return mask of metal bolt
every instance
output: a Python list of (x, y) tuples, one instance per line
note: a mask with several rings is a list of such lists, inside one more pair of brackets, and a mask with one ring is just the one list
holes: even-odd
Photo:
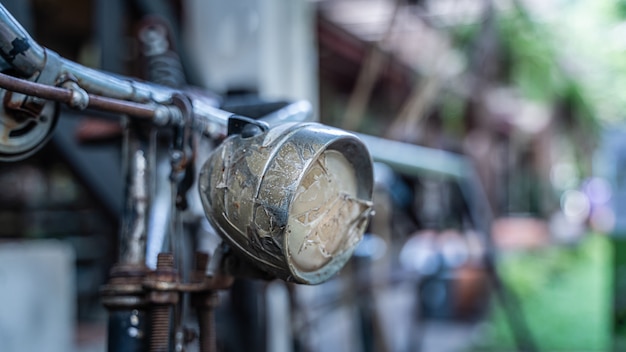
[(169, 344), (170, 312), (170, 305), (155, 305), (151, 311), (151, 323), (152, 321), (150, 340), (150, 352), (167, 352), (169, 349)]
[[(170, 304), (153, 304), (151, 310), (151, 321), (150, 346), (150, 352), (166, 352), (169, 350), (170, 332), (171, 306)], [(158, 253), (156, 273), (158, 275), (159, 271), (166, 271), (171, 272), (174, 266), (174, 256), (170, 253)]]
[(173, 254), (169, 253), (159, 253), (157, 257), (157, 270), (162, 269), (170, 269), (174, 267), (174, 258)]
[[(214, 313), (214, 309), (218, 301), (218, 294), (214, 291), (196, 293), (192, 297), (193, 306), (196, 306), (196, 311), (198, 319), (199, 331), (199, 342), (200, 352), (212, 352), (216, 351), (216, 334)], [(210, 258), (207, 253), (199, 252), (195, 252), (195, 262), (194, 281), (199, 282), (206, 278), (206, 269)]]
[(200, 332), (199, 340), (200, 348), (200, 352), (212, 352), (216, 351), (216, 337), (214, 319), (214, 313), (212, 309), (198, 309), (198, 315), (199, 321), (198, 321)]

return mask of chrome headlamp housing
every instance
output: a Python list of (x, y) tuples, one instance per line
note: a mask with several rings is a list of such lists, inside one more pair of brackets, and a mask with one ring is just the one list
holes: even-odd
[(341, 130), (315, 123), (280, 125), (260, 134), (247, 138), (237, 134), (229, 137), (217, 148), (202, 168), (199, 183), (201, 199), (208, 219), (225, 241), (237, 252), (258, 268), (284, 280), (315, 285), (325, 281), (341, 269), (362, 237), (372, 209), (373, 167), (367, 148), (357, 137)]

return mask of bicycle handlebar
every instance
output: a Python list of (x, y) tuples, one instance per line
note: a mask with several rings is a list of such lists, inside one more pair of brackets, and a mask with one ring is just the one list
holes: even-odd
[[(192, 128), (212, 138), (225, 136), (229, 118), (234, 114), (217, 107), (219, 101), (214, 97), (200, 91), (180, 90), (92, 69), (61, 57), (52, 51), (38, 44), (11, 14), (0, 3), (0, 55), (5, 64), (16, 72), (21, 78), (3, 75), (0, 80), (0, 87), (25, 94), (66, 103), (73, 107), (88, 107), (152, 119), (156, 125), (176, 125), (189, 122)], [(267, 121), (270, 125), (286, 122), (303, 122), (311, 120), (311, 105), (307, 102), (297, 102), (267, 116)], [(176, 96), (186, 97), (191, 104), (190, 121), (181, 121), (182, 110), (172, 105)], [(75, 84), (62, 87), (54, 87), (71, 80)]]

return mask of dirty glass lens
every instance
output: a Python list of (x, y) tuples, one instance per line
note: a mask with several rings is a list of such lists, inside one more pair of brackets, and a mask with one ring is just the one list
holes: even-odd
[(357, 180), (354, 168), (344, 155), (335, 150), (326, 150), (320, 156), (309, 168), (304, 175), (293, 200), (290, 211), (286, 236), (291, 264), (301, 271), (308, 272), (318, 270), (331, 261), (332, 258), (351, 248), (360, 240), (365, 222), (363, 212), (368, 208), (365, 202), (357, 198)]

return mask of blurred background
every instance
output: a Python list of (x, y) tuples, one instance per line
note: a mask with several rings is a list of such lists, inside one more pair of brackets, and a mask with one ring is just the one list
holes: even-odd
[[(224, 108), (252, 101), (308, 99), (322, 123), (361, 133), (376, 162), (375, 215), (353, 259), (338, 277), (323, 285), (307, 287), (271, 282), (241, 280), (222, 301), (217, 323), (220, 351), (602, 351), (626, 349), (626, 124), (626, 0), (132, 0), (3, 0), (3, 4), (42, 45), (87, 66), (146, 79), (158, 78), (159, 66), (146, 63), (137, 29), (146, 18), (159, 18), (169, 24), (169, 37), (176, 60), (163, 59), (166, 68), (175, 66), (182, 82), (220, 94)], [(63, 111), (51, 142), (27, 161), (0, 164), (0, 351), (105, 351), (106, 312), (99, 302), (99, 292), (117, 255), (117, 234), (122, 203), (120, 124), (89, 112)], [(210, 236), (207, 222), (196, 219), (196, 236)]]

